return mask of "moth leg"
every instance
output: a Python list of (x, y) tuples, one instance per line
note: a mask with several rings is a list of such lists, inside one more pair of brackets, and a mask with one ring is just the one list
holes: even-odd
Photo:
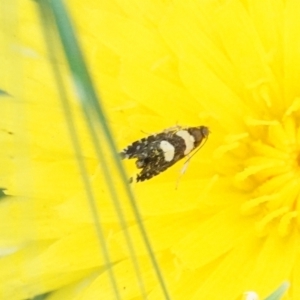
[(183, 128), (183, 127), (177, 124), (173, 126), (168, 128), (163, 131), (165, 133), (173, 132), (175, 133)]
[(176, 185), (175, 189), (178, 189), (179, 183), (180, 180), (183, 175), (186, 171), (189, 164), (190, 158), (190, 154), (188, 154), (187, 157), (187, 159), (184, 164), (181, 170), (180, 171), (178, 178), (176, 182)]

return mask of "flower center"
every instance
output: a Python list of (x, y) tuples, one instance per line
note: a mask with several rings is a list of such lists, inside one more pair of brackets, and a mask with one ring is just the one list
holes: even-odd
[(275, 226), (281, 236), (286, 236), (296, 224), (298, 220), (298, 213), (300, 197), (300, 131), (297, 127), (296, 120), (291, 117), (287, 117), (281, 122), (271, 122), (268, 124), (264, 124), (263, 128), (256, 139), (248, 144), (249, 150), (247, 158), (242, 160), (243, 169), (235, 175), (236, 184), (248, 187), (249, 199), (243, 203), (241, 210), (244, 215), (256, 215), (257, 219), (256, 228), (259, 235), (266, 235)]

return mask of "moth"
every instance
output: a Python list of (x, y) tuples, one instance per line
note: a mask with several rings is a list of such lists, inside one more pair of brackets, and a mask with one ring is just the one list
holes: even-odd
[(139, 174), (137, 174), (136, 182), (148, 180), (164, 171), (183, 158), (186, 157), (190, 158), (190, 153), (201, 145), (201, 143), (207, 139), (209, 134), (209, 130), (207, 126), (189, 127), (182, 128), (179, 125), (156, 134), (154, 134), (136, 141), (121, 151), (120, 155), (122, 159), (136, 159), (136, 167), (141, 170)]

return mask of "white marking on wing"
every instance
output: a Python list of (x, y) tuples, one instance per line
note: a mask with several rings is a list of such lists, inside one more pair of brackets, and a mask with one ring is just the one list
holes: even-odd
[(186, 147), (185, 152), (184, 150), (184, 155), (186, 155), (190, 153), (194, 148), (194, 145), (195, 139), (188, 131), (184, 130), (181, 130), (177, 132), (176, 135), (184, 139)]
[(174, 146), (167, 141), (161, 141), (160, 143), (160, 147), (164, 153), (164, 157), (165, 161), (172, 161), (173, 157), (174, 159), (175, 150)]

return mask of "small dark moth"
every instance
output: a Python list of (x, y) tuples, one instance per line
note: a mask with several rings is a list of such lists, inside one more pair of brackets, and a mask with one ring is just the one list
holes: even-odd
[(195, 149), (208, 137), (209, 131), (208, 127), (203, 126), (183, 128), (179, 126), (175, 126), (160, 133), (151, 135), (134, 142), (123, 150), (120, 154), (122, 159), (136, 159), (136, 167), (143, 170), (136, 177), (136, 182), (147, 180), (155, 176), (164, 171), (181, 159), (187, 156)]

